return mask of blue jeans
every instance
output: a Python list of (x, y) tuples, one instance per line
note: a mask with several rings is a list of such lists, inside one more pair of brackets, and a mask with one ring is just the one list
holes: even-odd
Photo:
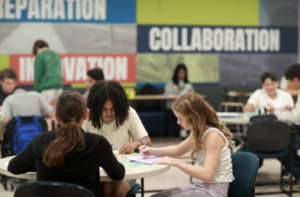
[(126, 181), (130, 182), (131, 188), (136, 184), (136, 179), (130, 179)]
[[(296, 133), (292, 134), (292, 138), (293, 154), (293, 176), (298, 180), (300, 180), (300, 158), (297, 154), (297, 150), (300, 149), (300, 133), (299, 131)], [(285, 156), (284, 155), (281, 159), (283, 160), (280, 160), (280, 158), (278, 158), (282, 163), (285, 169), (289, 172), (291, 171), (290, 166), (290, 154), (289, 154)]]

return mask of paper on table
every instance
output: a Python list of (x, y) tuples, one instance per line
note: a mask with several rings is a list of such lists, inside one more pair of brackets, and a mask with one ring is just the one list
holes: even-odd
[(114, 155), (115, 154), (119, 152), (118, 150), (113, 150)]
[(146, 158), (142, 156), (126, 156), (127, 158), (131, 160), (140, 162), (144, 163), (153, 164), (153, 161), (160, 159), (160, 157), (152, 156), (150, 156)]

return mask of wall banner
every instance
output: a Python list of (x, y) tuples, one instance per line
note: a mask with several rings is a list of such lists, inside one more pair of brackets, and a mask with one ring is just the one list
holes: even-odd
[(62, 0), (0, 0), (0, 22), (66, 22), (87, 23), (85, 22), (94, 23), (136, 23), (136, 4), (135, 0)]
[[(112, 80), (117, 81), (121, 83), (136, 83), (136, 55), (134, 54), (95, 54), (61, 54), (63, 81), (64, 85), (79, 84), (85, 83), (86, 79), (86, 74), (88, 70), (98, 67), (102, 69), (104, 73), (105, 79), (108, 81)], [(34, 75), (34, 57), (31, 55), (25, 55), (20, 54), (16, 55), (10, 55), (10, 68), (14, 69), (17, 75), (17, 85), (33, 85)]]
[(151, 25), (138, 25), (138, 53), (208, 53), (213, 53), (211, 52), (220, 53), (297, 53), (298, 49), (297, 43), (298, 43), (298, 27), (220, 27), (198, 26), (165, 26), (159, 25), (155, 26)]

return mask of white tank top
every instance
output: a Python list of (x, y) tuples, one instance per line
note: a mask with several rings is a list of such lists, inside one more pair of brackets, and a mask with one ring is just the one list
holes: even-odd
[[(201, 150), (197, 153), (194, 155), (197, 160), (194, 166), (203, 167), (204, 157), (204, 152), (203, 141), (206, 135), (210, 132), (216, 132), (220, 135), (222, 136), (226, 143), (225, 147), (221, 149), (220, 154), (219, 162), (217, 168), (213, 177), (210, 183), (230, 182), (234, 181), (234, 177), (232, 172), (232, 168), (231, 155), (229, 147), (228, 148), (229, 143), (227, 139), (223, 133), (219, 130), (216, 128), (210, 128), (204, 132), (201, 142), (202, 150)], [(204, 182), (204, 181), (196, 179), (195, 180), (195, 181)]]

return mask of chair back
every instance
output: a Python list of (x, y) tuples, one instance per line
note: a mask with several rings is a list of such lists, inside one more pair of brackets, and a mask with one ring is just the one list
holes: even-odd
[(247, 131), (247, 146), (257, 151), (271, 152), (278, 151), (288, 148), (290, 144), (291, 134), (291, 130), (288, 124), (284, 122), (279, 121), (272, 119), (268, 119), (270, 120), (258, 120), (251, 123)]
[(259, 115), (252, 116), (250, 119), (250, 123), (257, 121), (266, 120), (277, 120), (277, 117), (273, 114), (260, 114), (260, 110), (259, 112)]
[(228, 196), (231, 197), (242, 197), (240, 196), (247, 197), (254, 197), (254, 191), (255, 193), (254, 185), (258, 169), (258, 157), (251, 153), (245, 152), (239, 152), (231, 155), (232, 163), (232, 167), (233, 171), (234, 181), (230, 183), (228, 192)]
[(34, 182), (27, 182), (22, 184), (18, 186), (15, 192), (14, 197), (66, 197), (70, 196), (75, 197), (95, 197), (95, 196), (92, 192), (85, 188), (81, 186), (74, 184), (65, 183), (59, 182), (51, 182), (38, 181)]

